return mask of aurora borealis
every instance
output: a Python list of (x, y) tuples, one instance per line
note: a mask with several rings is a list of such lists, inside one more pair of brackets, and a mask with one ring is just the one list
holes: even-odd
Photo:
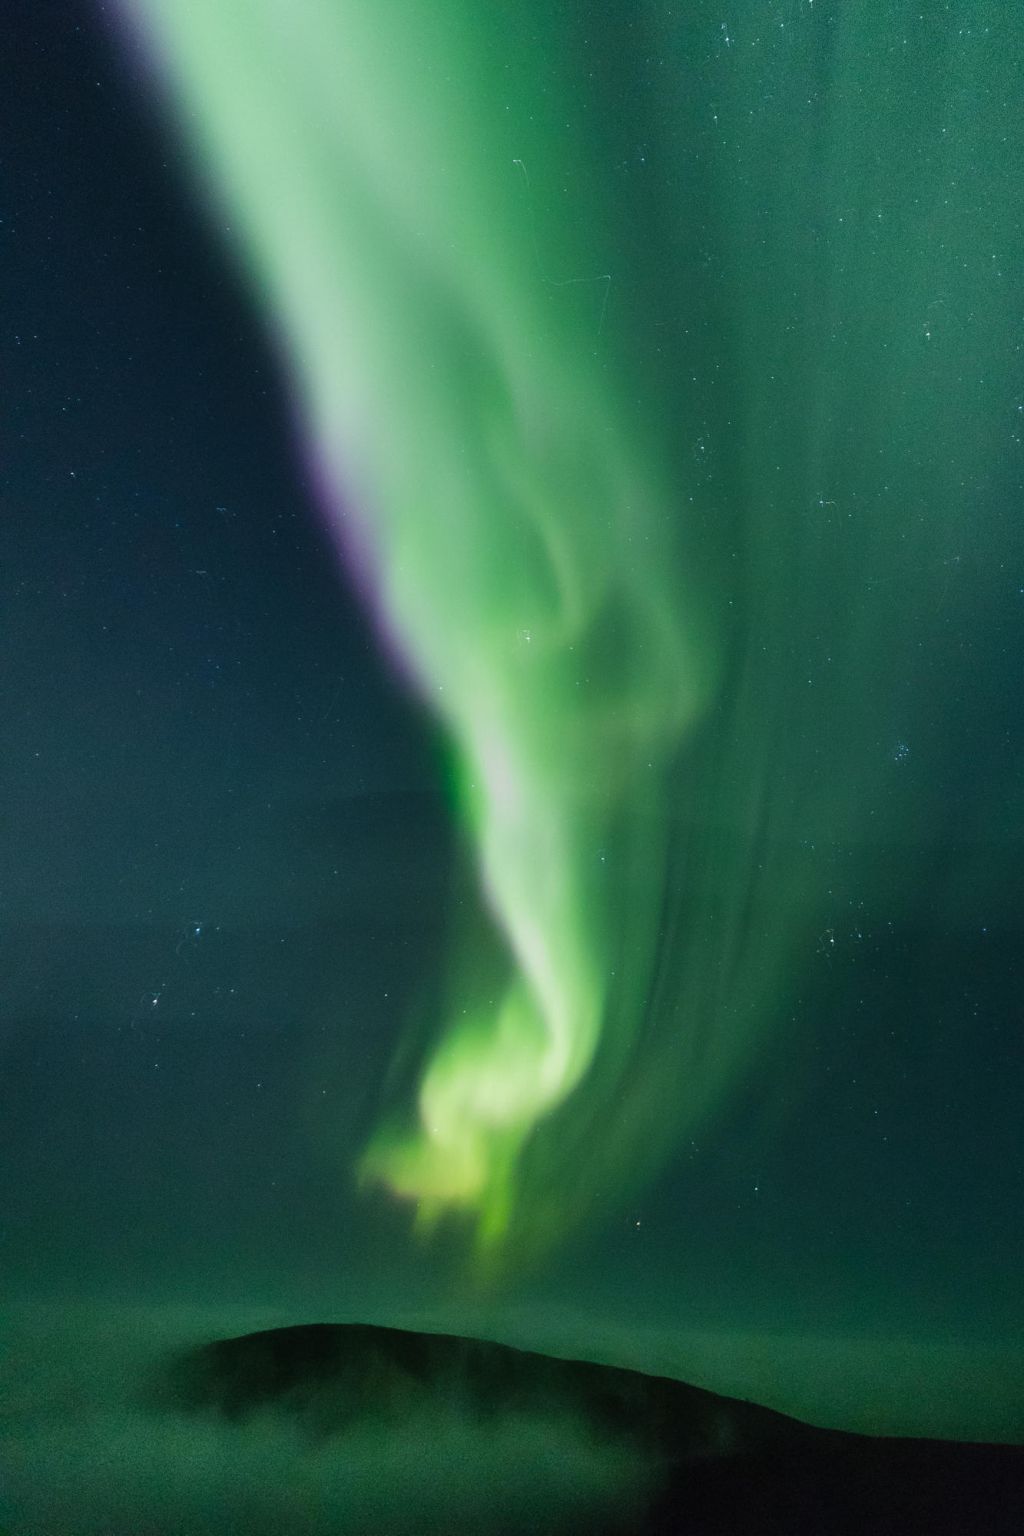
[[(960, 158), (996, 127), (971, 89), (972, 57), (920, 22), (918, 45), (896, 44), (896, 15), (877, 30), (800, 4), (736, 38), (723, 22), (699, 73), (685, 66), (686, 26), (656, 13), (644, 19), (659, 70), (633, 113), (658, 140), (663, 251), (639, 254), (601, 168), (610, 151), (596, 122), (585, 20), (554, 5), (523, 27), (517, 13), (397, 6), (384, 39), (376, 6), (161, 3), (128, 7), (141, 26), (217, 218), (227, 225), (281, 352), (301, 436), (318, 467), (323, 510), (394, 660), (445, 732), (457, 807), (492, 932), (457, 943), (410, 1111), (399, 1105), (372, 1137), (359, 1169), (415, 1201), (426, 1224), (448, 1206), (477, 1212), (480, 1244), (562, 1230), (587, 1203), (587, 1180), (551, 1178), (565, 1140), (610, 1136), (618, 1166), (600, 1171), (631, 1189), (653, 1146), (690, 1136), (765, 1033), (779, 1033), (801, 953), (825, 930), (837, 879), (763, 846), (785, 834), (802, 849), (886, 828), (898, 792), (881, 808), (911, 674), (936, 647), (934, 603), (958, 549), (967, 509), (938, 484), (984, 494), (975, 477), (1010, 422), (1008, 229), (995, 228), (985, 266), (967, 210), (941, 195)], [(986, 358), (984, 421), (972, 379), (951, 392), (939, 359), (961, 340), (947, 306), (951, 270)], [(742, 289), (725, 281), (702, 315), (693, 304), (687, 267), (700, 257), (751, 268)], [(934, 136), (910, 192), (887, 147), (915, 133)], [(741, 855), (703, 846), (709, 824), (750, 836)], [(830, 115), (817, 95), (824, 42), (836, 47)], [(715, 178), (717, 230), (709, 229), (695, 178)], [(843, 627), (821, 571), (842, 569)], [(800, 669), (778, 665), (785, 645), (811, 648)], [(715, 436), (699, 425), (713, 397), (723, 415)], [(992, 390), (1006, 394), (1004, 425), (987, 413)], [(658, 925), (680, 903), (686, 912), (668, 940)], [(887, 59), (874, 88), (862, 68), (866, 57)], [(894, 262), (916, 296), (887, 288)], [(949, 455), (940, 465), (928, 451), (938, 431)], [(700, 804), (698, 846), (683, 832)], [(686, 402), (665, 416), (666, 391)], [(805, 174), (778, 177), (798, 156)]]
[[(226, 218), (241, 230), (241, 248), (285, 356), (303, 436), (320, 467), (326, 515), (402, 668), (447, 732), (457, 804), (501, 957), (458, 956), (440, 1034), (423, 1065), (414, 1126), (382, 1126), (361, 1160), (361, 1172), (414, 1199), (426, 1221), (449, 1205), (478, 1211), (481, 1243), (501, 1238), (511, 1221), (520, 1155), (533, 1130), (583, 1087), (597, 1056), (628, 1057), (646, 1010), (664, 860), (666, 772), (708, 696), (715, 641), (700, 619), (699, 583), (687, 577), (686, 524), (673, 505), (671, 470), (603, 337), (611, 281), (585, 275), (613, 243), (606, 219), (589, 213), (587, 162), (555, 202), (551, 163), (565, 136), (551, 108), (522, 122), (537, 45), (455, 7), (445, 23), (409, 4), (391, 18), (402, 44), (384, 49), (372, 6), (142, 6), (188, 122), (193, 154)], [(621, 896), (632, 871), (642, 871), (644, 898)], [(482, 110), (495, 91), (503, 93), (510, 119)], [(451, 60), (467, 60), (453, 81)]]
[(4, 641), (2, 1115), (0, 1263), (31, 1305), (174, 1307), (184, 1333), (204, 1308), (237, 1308), (237, 1325), (355, 1319), (430, 1327), (660, 1371), (839, 1425), (1000, 1438), (1021, 1421), (1021, 906), (1024, 599), (1020, 68), (1024, 19), (1003, 3), (856, 7), (833, 0), (621, 5), (324, 0), (14, 0), (6, 242), (10, 422), (0, 488), (0, 624)]

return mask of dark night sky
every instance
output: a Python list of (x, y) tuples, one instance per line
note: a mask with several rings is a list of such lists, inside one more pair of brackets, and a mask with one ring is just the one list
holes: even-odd
[(298, 922), (330, 911), (334, 899), (308, 871), (284, 879), (283, 820), (311, 803), (431, 789), (423, 732), (382, 668), (365, 624), (342, 589), (310, 509), (272, 360), (253, 313), (122, 68), (87, 8), (43, 5), (20, 17), (18, 70), (8, 94), (6, 254), (8, 419), (3, 561), (8, 702), (3, 768), (11, 834), (5, 894), (11, 917), (49, 921), (173, 922), (217, 907), (220, 920)]
[[(336, 1107), (387, 1047), (388, 997), (399, 1001), (405, 954), (429, 938), (450, 844), (430, 735), (383, 666), (370, 630), (345, 590), (313, 515), (266, 340), (113, 49), (84, 6), (21, 7), (7, 100), (5, 174), (5, 437), (2, 539), (4, 690), (3, 1018), (7, 1092), (5, 1165), (16, 1172), (5, 1234), (14, 1271), (45, 1283), (96, 1261), (126, 1274), (207, 1242), (219, 1196), (258, 1227), (296, 1192), (277, 1162), (326, 1081)], [(338, 1078), (309, 1067), (300, 1091), (295, 1068), (334, 1009), (346, 1006), (374, 1021)], [(190, 1207), (199, 1230), (191, 1243), (164, 1202)], [(321, 1191), (305, 1220), (324, 1223)]]
[[(145, 74), (84, 4), (17, 0), (8, 7), (2, 85), (3, 446), (0, 467), (0, 1094), (0, 1260), (21, 1293), (267, 1301), (307, 1318), (361, 1303), (458, 1317), (470, 1307), (448, 1238), (422, 1254), (400, 1209), (350, 1191), (350, 1159), (371, 1129), (403, 1026), (431, 988), (448, 914), (466, 895), (437, 731), (395, 677), (322, 529), (266, 325), (148, 99)], [(878, 721), (880, 775), (911, 774), (905, 840), (890, 820), (845, 886), (842, 837), (831, 852), (844, 910), (821, 910), (780, 1031), (702, 1134), (685, 1140), (644, 1191), (616, 1204), (509, 1296), (518, 1318), (565, 1317), (599, 1355), (609, 1330), (727, 1328), (1008, 1345), (1020, 1338), (1019, 1276), (1024, 1269), (1020, 891), (1022, 556), (1019, 439), (1011, 469), (992, 468), (993, 532), (936, 549), (930, 588), (953, 614), (907, 701)], [(911, 869), (910, 888), (890, 910), (878, 895), (895, 867)]]

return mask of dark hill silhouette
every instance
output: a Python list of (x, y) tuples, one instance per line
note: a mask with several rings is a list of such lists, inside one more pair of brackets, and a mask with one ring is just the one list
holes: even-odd
[[(887, 1439), (818, 1428), (757, 1405), (639, 1372), (535, 1354), (480, 1340), (365, 1325), (315, 1324), (274, 1329), (206, 1344), (170, 1360), (147, 1394), (148, 1406), (162, 1411), (220, 1416), (234, 1422), (268, 1411), (288, 1417), (313, 1444), (341, 1435), (354, 1424), (380, 1423), (382, 1435), (412, 1414), (453, 1409), (481, 1423), (511, 1415), (567, 1416), (597, 1441), (632, 1451), (658, 1471), (645, 1517), (624, 1527), (610, 1520), (601, 1531), (635, 1531), (640, 1536), (772, 1536), (784, 1533), (899, 1536), (997, 1536), (1024, 1533), (1024, 1448), (909, 1439)], [(586, 1532), (598, 1530), (588, 1515)]]

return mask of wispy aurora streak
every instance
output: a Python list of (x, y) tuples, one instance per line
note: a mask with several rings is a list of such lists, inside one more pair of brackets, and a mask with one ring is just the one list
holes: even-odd
[[(537, 59), (514, 58), (514, 37), (477, 21), (472, 7), (380, 6), (357, 0), (141, 0), (135, 6), (169, 79), (179, 120), (277, 331), (325, 489), (326, 510), (388, 641), (449, 735), (480, 884), (508, 962), (505, 983), (456, 998), (422, 1076), (413, 1124), (388, 1123), (367, 1147), (360, 1171), (416, 1201), (425, 1222), (449, 1206), (477, 1212), (482, 1246), (498, 1240), (508, 1225), (517, 1159), (530, 1132), (582, 1082), (602, 1045), (616, 955), (650, 955), (652, 915), (646, 902), (616, 896), (628, 871), (644, 867), (647, 887), (657, 891), (664, 767), (706, 697), (708, 670), (690, 601), (678, 575), (677, 529), (665, 466), (620, 397), (615, 360), (601, 349), (610, 281), (593, 190), (575, 164), (575, 186), (551, 188), (560, 143), (555, 119), (536, 90), (515, 101)], [(617, 1029), (640, 1021), (648, 978), (638, 965), (633, 997), (616, 1001)]]

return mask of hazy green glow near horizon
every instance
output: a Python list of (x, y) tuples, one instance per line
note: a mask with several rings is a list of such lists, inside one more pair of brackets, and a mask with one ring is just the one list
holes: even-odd
[[(451, 1208), (471, 1215), (481, 1251), (543, 1248), (588, 1214), (608, 1211), (695, 1128), (816, 984), (824, 932), (858, 943), (873, 899), (890, 930), (901, 884), (921, 873), (900, 847), (926, 847), (939, 814), (949, 607), (968, 599), (951, 581), (970, 521), (977, 569), (996, 556), (986, 468), (1006, 449), (1013, 287), (1000, 281), (1013, 240), (1002, 120), (1011, 51), (898, 6), (876, 17), (795, 5), (770, 28), (758, 6), (729, 21), (698, 5), (688, 26), (648, 9), (636, 97), (620, 92), (614, 17), (592, 72), (572, 16), (553, 5), (521, 28), (521, 9), (356, 0), (124, 0), (149, 33), (192, 155), (277, 339), (334, 532), (384, 639), (450, 741), (458, 803), (492, 928), (437, 964), (450, 989), (408, 1106), (381, 1126), (360, 1159), (359, 1175), (414, 1200), (423, 1226)], [(984, 163), (989, 181), (976, 209), (962, 190)]]

